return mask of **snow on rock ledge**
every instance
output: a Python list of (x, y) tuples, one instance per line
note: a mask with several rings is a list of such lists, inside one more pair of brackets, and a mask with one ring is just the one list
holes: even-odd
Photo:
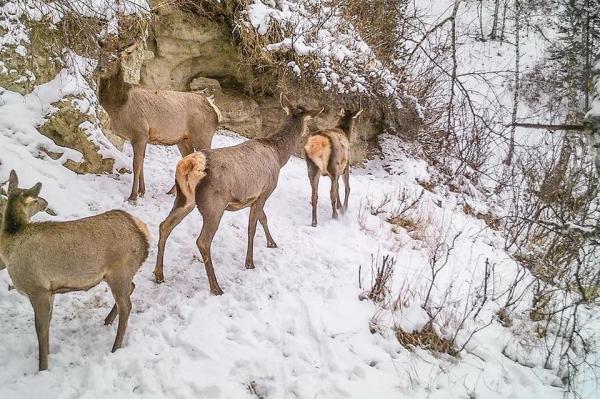
[[(2, 31), (0, 38), (0, 53), (3, 61), (0, 67), (0, 137), (4, 147), (25, 146), (30, 153), (42, 159), (49, 158), (78, 173), (104, 173), (125, 168), (128, 163), (124, 155), (118, 151), (101, 131), (98, 115), (99, 108), (95, 90), (90, 86), (96, 61), (78, 55), (67, 49), (59, 50), (62, 46), (58, 24), (67, 10), (89, 17), (93, 16), (105, 21), (106, 27), (103, 32), (108, 32), (116, 12), (107, 1), (94, 1), (85, 4), (81, 2), (60, 2), (61, 9), (54, 3), (48, 4), (37, 1), (18, 2), (13, 0), (0, 6), (0, 27)], [(129, 2), (123, 13), (137, 12), (146, 2)], [(11, 157), (3, 152), (0, 161), (4, 162)]]
[[(410, 103), (421, 116), (422, 110), (416, 98), (407, 94), (395, 75), (379, 61), (373, 51), (349, 22), (341, 16), (339, 10), (317, 0), (284, 0), (277, 2), (266, 0), (255, 0), (247, 8), (248, 23), (265, 42), (276, 36), (280, 40), (266, 44), (264, 50), (268, 52), (283, 52), (293, 51), (296, 59), (286, 65), (299, 77), (307, 73), (321, 83), (323, 90), (343, 94), (356, 94), (391, 99), (397, 108), (402, 108), (404, 104)], [(303, 62), (302, 57), (313, 56), (318, 62), (316, 71), (312, 65), (309, 73), (309, 61)], [(268, 35), (277, 30), (277, 35)]]

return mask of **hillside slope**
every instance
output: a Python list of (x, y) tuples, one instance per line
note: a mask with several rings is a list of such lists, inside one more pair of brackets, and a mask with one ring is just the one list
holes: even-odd
[[(554, 380), (550, 372), (518, 365), (500, 354), (515, 338), (497, 322), (474, 340), (459, 360), (442, 354), (438, 358), (420, 349), (412, 352), (399, 345), (390, 329), (371, 335), (368, 324), (377, 309), (370, 301), (359, 301), (359, 266), (364, 280), (368, 282), (371, 254), (394, 252), (399, 260), (396, 271), (398, 281), (417, 283), (425, 277), (427, 250), (421, 241), (392, 233), (378, 217), (360, 210), (362, 199), (405, 188), (421, 190), (415, 181), (429, 178), (424, 163), (403, 157), (390, 161), (401, 174), (384, 173), (378, 160), (365, 170), (353, 170), (350, 209), (340, 221), (331, 220), (328, 197), (329, 184), (324, 178), (320, 187), (319, 228), (310, 227), (309, 187), (303, 160), (292, 158), (282, 171), (279, 186), (265, 207), (278, 249), (266, 249), (263, 232), (259, 229), (255, 251), (256, 269), (248, 272), (243, 266), (246, 242), (247, 211), (225, 214), (213, 245), (214, 262), (225, 294), (221, 297), (211, 296), (195, 243), (202, 221), (196, 210), (175, 230), (166, 248), (166, 283), (157, 286), (151, 279), (156, 251), (157, 227), (172, 205), (172, 198), (164, 193), (169, 189), (178, 155), (173, 148), (150, 147), (146, 162), (148, 193), (136, 206), (123, 202), (129, 188), (129, 177), (77, 175), (59, 166), (30, 159), (0, 165), (0, 176), (7, 176), (9, 167), (16, 167), (25, 185), (41, 180), (44, 184), (43, 193), (61, 220), (88, 215), (112, 208), (125, 209), (146, 221), (153, 235), (152, 252), (136, 278), (133, 308), (125, 348), (112, 355), (109, 351), (116, 327), (105, 327), (101, 323), (113, 300), (105, 284), (84, 293), (57, 295), (51, 331), (50, 372), (36, 373), (37, 350), (31, 305), (14, 290), (6, 291), (9, 281), (6, 271), (0, 272), (0, 358), (9, 360), (0, 375), (0, 396), (4, 398), (50, 397), (132, 397), (265, 397), (387, 398), (409, 393), (414, 397), (463, 397), (470, 393), (492, 397), (561, 397), (561, 390), (547, 385)], [(516, 270), (508, 258), (492, 246), (499, 239), (479, 221), (464, 214), (455, 199), (427, 193), (421, 201), (430, 209), (431, 217), (446, 219), (448, 232), (463, 231), (449, 266), (453, 271), (446, 276), (460, 285), (479, 272), (480, 257), (492, 257), (503, 266), (502, 276)], [(242, 140), (223, 131), (215, 140), (217, 146), (231, 145)], [(399, 313), (397, 322), (415, 320), (414, 315)], [(483, 312), (490, 313), (497, 306), (493, 304)], [(19, 150), (17, 141), (9, 149)]]

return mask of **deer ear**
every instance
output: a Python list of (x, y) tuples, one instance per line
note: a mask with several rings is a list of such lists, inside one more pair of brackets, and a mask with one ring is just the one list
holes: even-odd
[(363, 111), (363, 109), (360, 109), (359, 111), (354, 114), (353, 119), (359, 118), (358, 117)]
[(316, 110), (312, 110), (306, 111), (306, 113), (310, 118), (314, 118), (320, 114), (324, 110), (324, 106), (323, 108)]
[(38, 197), (40, 193), (42, 187), (42, 183), (38, 182), (33, 187), (26, 191), (25, 195), (29, 197)]
[(18, 187), (18, 177), (15, 171), (11, 170), (8, 181), (9, 183), (7, 192), (10, 194), (15, 191)]
[(282, 93), (280, 95), (280, 104), (283, 109), (286, 113), (288, 115), (290, 115), (291, 111), (292, 111), (293, 107), (291, 103), (287, 97)]

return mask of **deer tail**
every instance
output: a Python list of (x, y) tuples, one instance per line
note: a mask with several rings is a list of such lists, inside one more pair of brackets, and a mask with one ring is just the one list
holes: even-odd
[(215, 113), (216, 114), (218, 123), (220, 123), (222, 120), (223, 119), (222, 114), (220, 110), (215, 103), (214, 100), (213, 96), (206, 97), (206, 98), (209, 104)]
[(185, 198), (186, 203), (193, 203), (195, 199), (195, 189), (198, 184), (206, 175), (207, 164), (206, 155), (202, 152), (195, 152), (188, 155), (179, 161), (176, 168), (176, 176), (175, 174), (176, 185), (181, 193)]
[(333, 146), (329, 137), (321, 134), (315, 134), (310, 136), (304, 148), (306, 155), (319, 169), (322, 175), (327, 175), (328, 166), (333, 150)]

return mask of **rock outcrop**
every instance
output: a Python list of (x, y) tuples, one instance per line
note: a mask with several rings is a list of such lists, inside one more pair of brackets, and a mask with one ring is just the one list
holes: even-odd
[[(147, 48), (153, 53), (153, 57), (145, 57), (141, 67), (140, 84), (149, 87), (186, 91), (202, 91), (208, 95), (212, 95), (223, 114), (222, 126), (250, 138), (266, 136), (277, 128), (283, 119), (283, 113), (278, 102), (278, 93), (273, 93), (266, 87), (262, 91), (256, 84), (266, 77), (256, 76), (251, 68), (244, 63), (232, 38), (231, 30), (226, 23), (193, 14), (161, 8), (160, 12), (153, 19)], [(377, 123), (372, 122), (366, 117), (362, 117), (353, 140), (353, 161), (359, 162), (366, 158), (374, 137), (382, 132)], [(335, 122), (338, 109), (326, 107), (326, 112), (309, 126), (312, 129), (331, 127)], [(319, 104), (308, 96), (295, 93), (285, 93), (294, 101), (300, 101), (310, 106), (323, 106), (328, 104)], [(269, 82), (268, 87), (275, 87), (278, 82)]]

